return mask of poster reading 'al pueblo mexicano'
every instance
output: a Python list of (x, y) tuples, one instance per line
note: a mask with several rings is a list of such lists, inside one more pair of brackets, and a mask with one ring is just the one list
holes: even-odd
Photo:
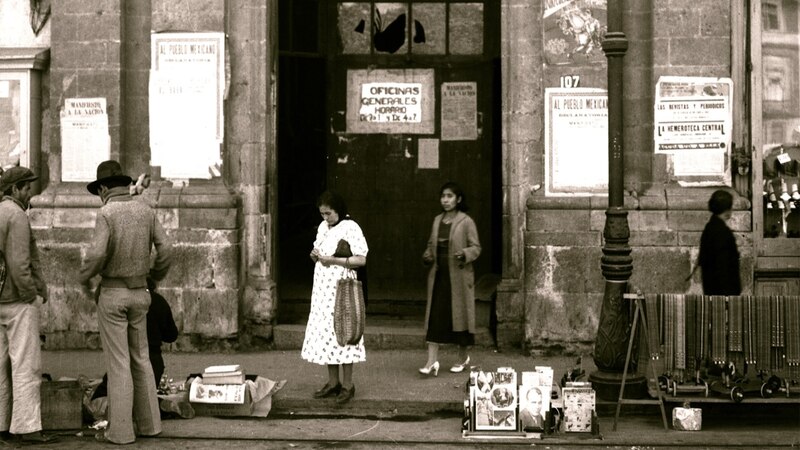
[(725, 159), (731, 144), (732, 120), (732, 108), (731, 103), (733, 84), (731, 78), (687, 77), (661, 77), (656, 86), (656, 92), (654, 118), (654, 133), (655, 153), (673, 154), (675, 175), (722, 175), (725, 171)]
[(545, 195), (563, 196), (576, 195), (601, 195), (607, 193), (608, 179), (608, 110), (607, 93), (604, 89), (588, 88), (546, 88), (545, 93), (545, 168)]

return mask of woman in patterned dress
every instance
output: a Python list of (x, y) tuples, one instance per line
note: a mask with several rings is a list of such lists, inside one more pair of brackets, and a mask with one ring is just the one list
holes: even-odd
[[(337, 403), (347, 403), (354, 395), (355, 389), (352, 379), (353, 363), (365, 362), (365, 351), (363, 337), (357, 345), (339, 346), (335, 335), (333, 318), (338, 279), (355, 276), (355, 268), (365, 266), (368, 247), (363, 232), (357, 223), (349, 218), (344, 200), (338, 195), (327, 190), (316, 202), (323, 220), (319, 226), (310, 257), (315, 263), (313, 286), (310, 310), (301, 356), (305, 360), (316, 364), (327, 365), (329, 378), (327, 383), (319, 390), (314, 393), (314, 398), (322, 398), (336, 396)], [(341, 239), (347, 241), (353, 256), (347, 257), (333, 256)], [(339, 375), (341, 365), (341, 382)]]
[(443, 212), (435, 217), (427, 247), (423, 255), (423, 262), (432, 265), (428, 278), (426, 317), (426, 340), (428, 344), (428, 359), (425, 367), (418, 369), (421, 374), (437, 376), (439, 368), (438, 355), (439, 344), (457, 344), (459, 349), (459, 362), (449, 369), (454, 373), (459, 373), (469, 366), (468, 347), (474, 344), (475, 322), (475, 304), (473, 263), (482, 252), (475, 223), (472, 218), (465, 213), (467, 209), (465, 195), (460, 186), (453, 182), (446, 182), (440, 190), (440, 201)]

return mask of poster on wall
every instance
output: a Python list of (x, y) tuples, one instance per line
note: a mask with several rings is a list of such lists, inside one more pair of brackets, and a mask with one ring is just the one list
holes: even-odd
[(347, 70), (347, 97), (346, 128), (348, 133), (365, 134), (387, 133), (394, 134), (433, 134), (435, 116), (434, 73), (433, 69), (381, 69), (377, 70)]
[(477, 82), (446, 82), (441, 84), (441, 141), (450, 141), (476, 140), (478, 136), (477, 123), (478, 119), (477, 104)]
[(559, 196), (607, 194), (608, 178), (608, 110), (607, 93), (604, 89), (588, 88), (546, 88), (545, 94), (545, 195)]
[(733, 83), (730, 78), (686, 77), (663, 76), (657, 81), (654, 110), (654, 141), (655, 153), (672, 154), (674, 174), (678, 176), (701, 176), (724, 177), (726, 172), (726, 160), (731, 144), (733, 119), (732, 100)]
[(65, 182), (86, 182), (95, 180), (97, 164), (110, 158), (110, 138), (108, 126), (107, 103), (106, 98), (67, 98), (60, 113), (61, 151), (61, 180)]
[(545, 63), (549, 65), (581, 65), (606, 64), (606, 58), (602, 50), (601, 44), (607, 31), (607, 0), (544, 0), (543, 11), (543, 38)]
[(220, 146), (224, 137), (223, 96), (225, 84), (224, 33), (153, 33), (151, 41), (151, 68), (149, 94), (151, 165), (161, 167), (161, 176), (167, 178), (211, 178), (214, 168), (220, 164)]

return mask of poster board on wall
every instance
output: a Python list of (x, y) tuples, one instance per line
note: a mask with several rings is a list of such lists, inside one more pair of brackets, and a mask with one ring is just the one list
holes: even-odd
[(65, 182), (81, 182), (94, 181), (96, 174), (96, 169), (99, 163), (110, 158), (110, 140), (107, 109), (107, 98), (65, 98), (64, 106), (60, 113), (61, 151), (61, 180)]
[(608, 106), (606, 90), (594, 88), (546, 88), (545, 93), (545, 194), (549, 196), (574, 196), (607, 195), (608, 185)]
[(654, 152), (671, 155), (673, 174), (683, 184), (730, 184), (730, 175), (727, 169), (727, 164), (732, 142), (733, 110), (732, 103), (733, 81), (729, 78), (661, 76), (656, 85), (654, 112)]
[(433, 134), (435, 130), (435, 112), (434, 69), (380, 69), (376, 70), (347, 70), (347, 97), (346, 128), (348, 133), (361, 134)]
[(151, 165), (161, 167), (161, 175), (166, 178), (211, 178), (211, 167), (220, 163), (220, 146), (224, 137), (223, 101), (225, 86), (225, 62), (224, 33), (218, 32), (203, 33), (153, 33), (151, 40), (151, 68), (149, 92)]

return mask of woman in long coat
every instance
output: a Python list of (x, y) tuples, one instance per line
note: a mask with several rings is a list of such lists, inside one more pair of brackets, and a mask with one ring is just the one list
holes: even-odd
[(740, 258), (734, 234), (726, 223), (732, 215), (733, 195), (725, 190), (716, 190), (708, 201), (708, 208), (712, 215), (702, 232), (699, 253), (699, 264), (701, 268), (703, 289), (704, 295), (739, 295), (741, 291), (740, 270)]
[(428, 344), (428, 358), (426, 366), (418, 370), (423, 374), (437, 376), (439, 371), (438, 352), (439, 344), (456, 344), (459, 348), (459, 363), (452, 366), (449, 371), (456, 373), (463, 371), (469, 364), (468, 347), (474, 344), (475, 320), (474, 272), (472, 262), (480, 256), (481, 249), (476, 226), (472, 218), (465, 213), (467, 209), (465, 197), (462, 189), (456, 183), (448, 182), (443, 185), (440, 191), (440, 200), (443, 212), (435, 217), (427, 247), (423, 255), (423, 262), (432, 265), (428, 278), (426, 317), (426, 340)]

